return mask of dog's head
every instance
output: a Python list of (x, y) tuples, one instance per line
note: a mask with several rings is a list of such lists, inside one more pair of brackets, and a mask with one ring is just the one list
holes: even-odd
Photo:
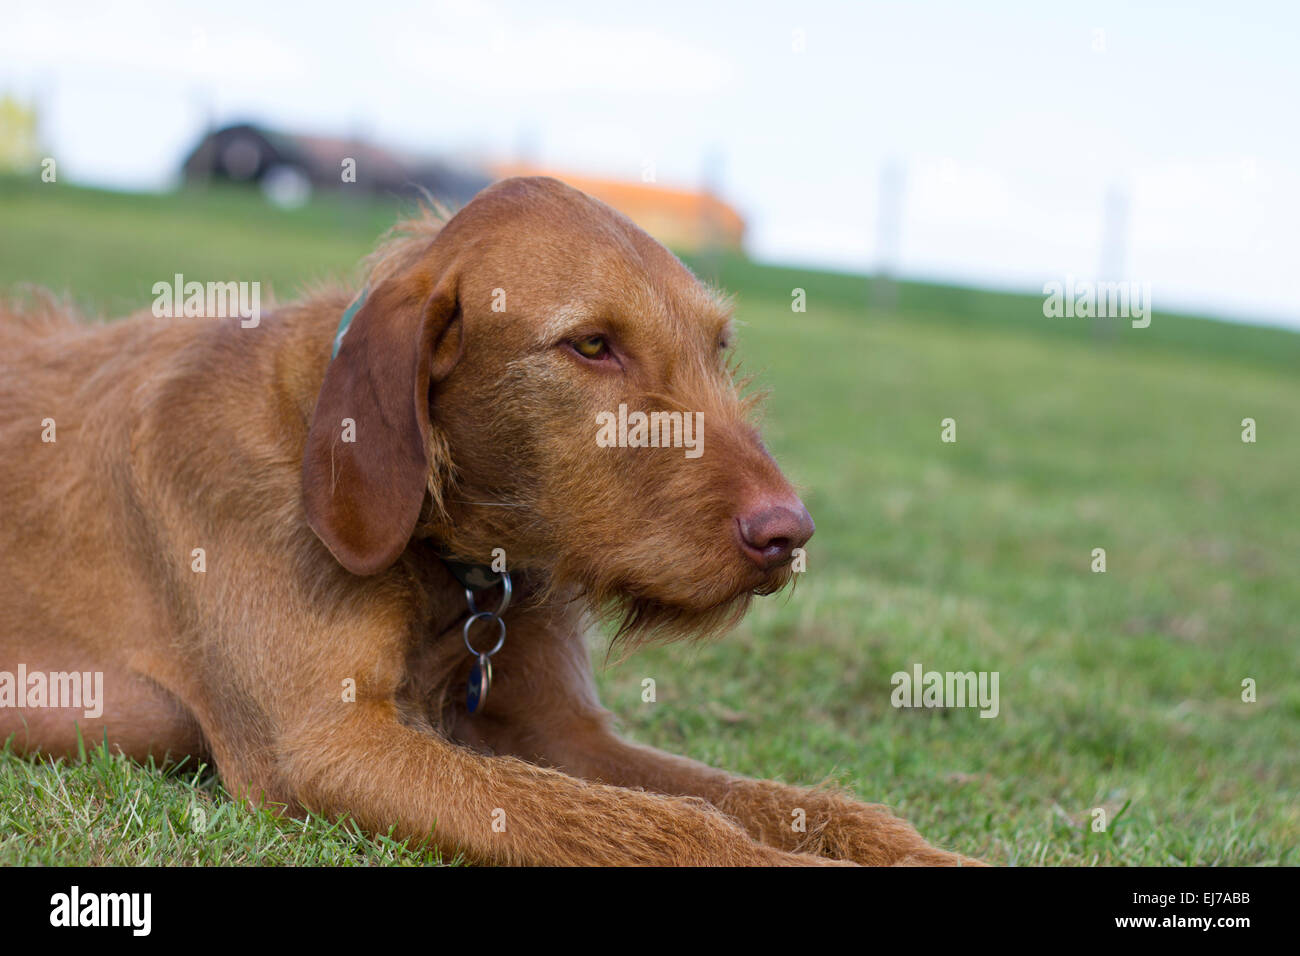
[(555, 179), (511, 179), (488, 188), (438, 230), (409, 238), (379, 255), (367, 294), (328, 368), (310, 427), (303, 472), (305, 508), (311, 526), (340, 562), (354, 574), (374, 574), (392, 565), (414, 536), (433, 536), (449, 554), (484, 565), (500, 547), (511, 571), (532, 571), (556, 589), (583, 594), (596, 610), (616, 613), (628, 633), (699, 634), (733, 624), (753, 594), (771, 593), (789, 582), (791, 554), (811, 537), (814, 523), (760, 440), (728, 362), (731, 333), (728, 308), (666, 250), (623, 216)]

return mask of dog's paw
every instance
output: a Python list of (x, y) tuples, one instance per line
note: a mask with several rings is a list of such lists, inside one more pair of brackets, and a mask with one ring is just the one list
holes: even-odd
[(984, 866), (981, 862), (961, 854), (937, 848), (927, 843), (908, 822), (892, 814), (886, 807), (863, 804), (848, 800), (837, 800), (829, 810), (828, 818), (801, 850), (834, 859), (872, 866)]
[(856, 867), (860, 865), (849, 860), (835, 859), (810, 853), (773, 850), (771, 855), (766, 861), (766, 865), (816, 867)]
[(986, 867), (990, 865), (965, 855), (927, 846), (925, 851), (913, 852), (891, 864), (891, 866), (912, 867)]

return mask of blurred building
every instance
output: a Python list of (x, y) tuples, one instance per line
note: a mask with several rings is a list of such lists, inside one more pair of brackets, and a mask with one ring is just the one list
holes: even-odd
[(706, 251), (710, 249), (742, 250), (746, 222), (733, 207), (707, 191), (678, 189), (647, 183), (605, 179), (518, 163), (495, 164), (491, 169), (497, 177), (520, 175), (546, 175), (555, 177), (597, 198), (626, 215), (652, 236), (669, 246), (684, 252)]
[(675, 189), (649, 183), (600, 178), (518, 163), (495, 164), (477, 168), (406, 155), (356, 139), (290, 134), (247, 122), (215, 129), (204, 136), (185, 160), (181, 172), (186, 183), (233, 182), (259, 186), (273, 202), (291, 206), (306, 202), (313, 192), (356, 189), (373, 194), (411, 195), (424, 191), (453, 208), (461, 207), (483, 188), (498, 179), (516, 175), (551, 175), (611, 205), (665, 244), (685, 252), (741, 250), (746, 223), (735, 209), (706, 190)]
[(182, 173), (186, 183), (201, 184), (215, 181), (252, 183), (261, 187), (272, 200), (289, 206), (301, 203), (314, 191), (336, 191), (345, 187), (375, 194), (411, 195), (424, 190), (440, 201), (453, 206), (463, 205), (492, 180), (487, 174), (436, 160), (409, 156), (356, 139), (292, 134), (246, 123), (222, 127), (206, 134), (182, 164)]

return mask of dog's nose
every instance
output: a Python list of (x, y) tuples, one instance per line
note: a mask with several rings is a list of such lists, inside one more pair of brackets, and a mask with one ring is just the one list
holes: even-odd
[(806, 544), (815, 531), (814, 522), (800, 499), (793, 495), (777, 499), (768, 499), (760, 502), (736, 519), (742, 550), (761, 570), (771, 570), (790, 561), (794, 550)]

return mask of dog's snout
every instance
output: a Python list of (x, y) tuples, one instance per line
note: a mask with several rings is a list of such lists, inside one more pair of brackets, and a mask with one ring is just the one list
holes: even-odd
[(771, 570), (790, 561), (794, 550), (806, 544), (815, 531), (814, 522), (800, 499), (793, 495), (774, 500), (770, 499), (760, 501), (736, 519), (742, 551), (762, 570)]

